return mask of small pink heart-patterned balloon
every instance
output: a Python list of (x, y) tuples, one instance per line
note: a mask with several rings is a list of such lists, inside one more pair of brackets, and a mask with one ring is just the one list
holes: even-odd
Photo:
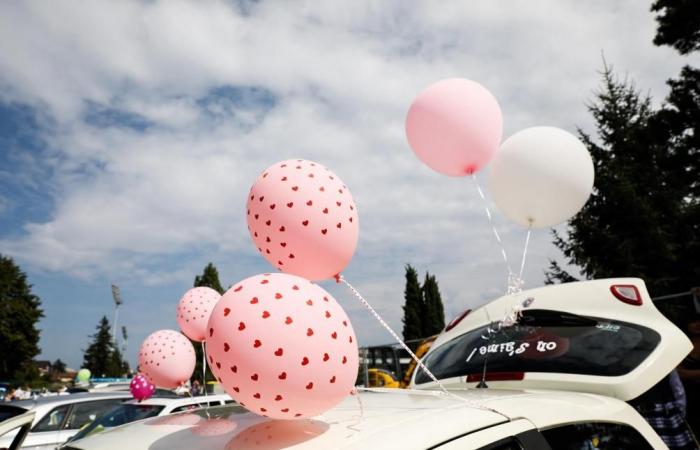
[(139, 369), (153, 384), (166, 388), (175, 388), (188, 380), (194, 371), (195, 363), (195, 353), (192, 344), (182, 333), (171, 330), (159, 330), (148, 336), (141, 345), (139, 356)]
[(281, 419), (289, 419), (315, 416), (334, 406), (350, 393), (356, 380), (358, 367), (358, 349), (354, 330), (345, 312), (332, 296), (319, 286), (305, 279), (287, 274), (264, 274), (254, 276), (239, 282), (226, 292), (215, 307), (210, 318), (207, 342), (207, 351), (212, 371), (228, 394), (250, 411), (260, 415)]
[(283, 161), (269, 167), (257, 178), (248, 195), (247, 204), (247, 223), (250, 234), (257, 249), (272, 265), (284, 272), (301, 276), (310, 280), (328, 279), (340, 273), (350, 261), (356, 249), (359, 231), (357, 210), (350, 191), (334, 173), (318, 163), (301, 159)]
[(149, 398), (153, 395), (155, 391), (155, 387), (145, 376), (141, 374), (137, 374), (130, 382), (130, 391), (134, 399), (141, 401)]
[(190, 430), (193, 434), (206, 437), (219, 436), (231, 432), (237, 428), (237, 424), (230, 420), (218, 418), (204, 420)]
[(222, 296), (216, 291), (208, 287), (196, 287), (187, 291), (180, 300), (177, 307), (177, 320), (178, 324), (185, 335), (194, 341), (201, 342), (205, 340), (207, 323), (212, 309)]

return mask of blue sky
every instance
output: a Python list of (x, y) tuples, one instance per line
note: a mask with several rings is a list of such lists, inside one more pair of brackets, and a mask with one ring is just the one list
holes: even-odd
[[(618, 73), (634, 78), (639, 88), (660, 101), (666, 93), (664, 82), (689, 61), (669, 49), (652, 46), (655, 25), (647, 3), (636, 0), (579, 2), (536, 1), (512, 3), (444, 1), (438, 9), (433, 2), (207, 2), (163, 1), (85, 2), (57, 0), (0, 4), (0, 253), (12, 256), (27, 273), (44, 306), (40, 359), (62, 359), (75, 368), (101, 315), (112, 317), (111, 283), (120, 285), (124, 302), (118, 321), (130, 331), (128, 356), (133, 366), (139, 343), (153, 330), (176, 327), (175, 304), (208, 262), (217, 265), (224, 285), (270, 269), (250, 242), (245, 225), (245, 194), (258, 173), (274, 162), (294, 157), (316, 160), (335, 171), (351, 189), (361, 217), (359, 248), (345, 274), (399, 332), (405, 262), (437, 275), (449, 317), (503, 293), (505, 270), (474, 186), (469, 180), (450, 178), (431, 172), (414, 157), (403, 136), (403, 121), (410, 102), (429, 83), (456, 75), (481, 82), (497, 97), (504, 113), (505, 137), (527, 126), (552, 125), (574, 132), (577, 126), (593, 131), (585, 105), (598, 83), (602, 52)], [(389, 337), (343, 288), (326, 281), (324, 285), (350, 313), (361, 344), (389, 342)], [(562, 259), (545, 229), (534, 233), (525, 275), (526, 287), (540, 286), (549, 258)], [(525, 232), (496, 213), (495, 220), (512, 260), (521, 253)], [(479, 177), (487, 192), (486, 174)]]

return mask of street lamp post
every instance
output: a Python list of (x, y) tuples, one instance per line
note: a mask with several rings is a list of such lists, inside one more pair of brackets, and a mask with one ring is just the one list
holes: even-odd
[(116, 336), (118, 313), (118, 309), (122, 302), (119, 287), (116, 285), (112, 284), (111, 287), (113, 299), (115, 303), (114, 317), (112, 331), (112, 338), (116, 346), (117, 340)]

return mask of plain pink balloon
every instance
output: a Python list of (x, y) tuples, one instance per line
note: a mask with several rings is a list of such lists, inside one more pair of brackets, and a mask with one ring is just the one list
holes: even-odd
[(145, 400), (149, 398), (153, 395), (155, 391), (155, 387), (144, 375), (138, 374), (131, 380), (130, 385), (130, 391), (134, 399), (140, 401)]
[(429, 86), (419, 94), (410, 107), (406, 121), (406, 134), (411, 148), (424, 163), (437, 172), (452, 176), (466, 176), (477, 172), (491, 160), (501, 141), (503, 127), (501, 110), (495, 98), (488, 90), (478, 83), (467, 79), (455, 78), (440, 81)]
[(216, 291), (208, 287), (196, 287), (187, 291), (180, 300), (177, 307), (177, 320), (178, 324), (185, 335), (194, 341), (201, 342), (205, 340), (208, 320), (214, 306), (222, 296)]
[(304, 160), (288, 160), (270, 166), (257, 178), (248, 195), (247, 208), (247, 223), (250, 234), (256, 247), (265, 258), (279, 270), (315, 281), (331, 278), (340, 273), (350, 261), (356, 249), (359, 232), (357, 211), (350, 191), (334, 173), (320, 164)]
[(207, 350), (212, 371), (228, 394), (250, 411), (260, 415), (281, 419), (290, 419), (315, 416), (334, 406), (350, 393), (356, 380), (358, 367), (358, 349), (354, 330), (345, 312), (332, 296), (319, 286), (305, 279), (287, 274), (264, 274), (251, 277), (238, 283), (225, 293), (210, 317)]
[(182, 333), (172, 330), (159, 330), (148, 336), (141, 345), (139, 355), (139, 369), (154, 385), (166, 388), (176, 388), (190, 379), (195, 367), (195, 353), (192, 344)]

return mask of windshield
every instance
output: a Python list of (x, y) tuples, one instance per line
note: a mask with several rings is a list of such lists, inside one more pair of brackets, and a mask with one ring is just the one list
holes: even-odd
[[(438, 379), (481, 374), (486, 361), (488, 372), (543, 372), (609, 376), (625, 375), (634, 369), (657, 347), (661, 336), (653, 330), (636, 324), (545, 310), (530, 310), (525, 312), (517, 325), (494, 332), (489, 332), (489, 325), (476, 329), (461, 335), (435, 349), (423, 361)], [(420, 369), (415, 378), (417, 384), (429, 382), (432, 380)]]
[(107, 428), (115, 427), (121, 425), (135, 421), (155, 416), (159, 414), (165, 406), (159, 405), (129, 404), (122, 404), (89, 424), (77, 433), (70, 441), (78, 440), (89, 435), (98, 433)]

